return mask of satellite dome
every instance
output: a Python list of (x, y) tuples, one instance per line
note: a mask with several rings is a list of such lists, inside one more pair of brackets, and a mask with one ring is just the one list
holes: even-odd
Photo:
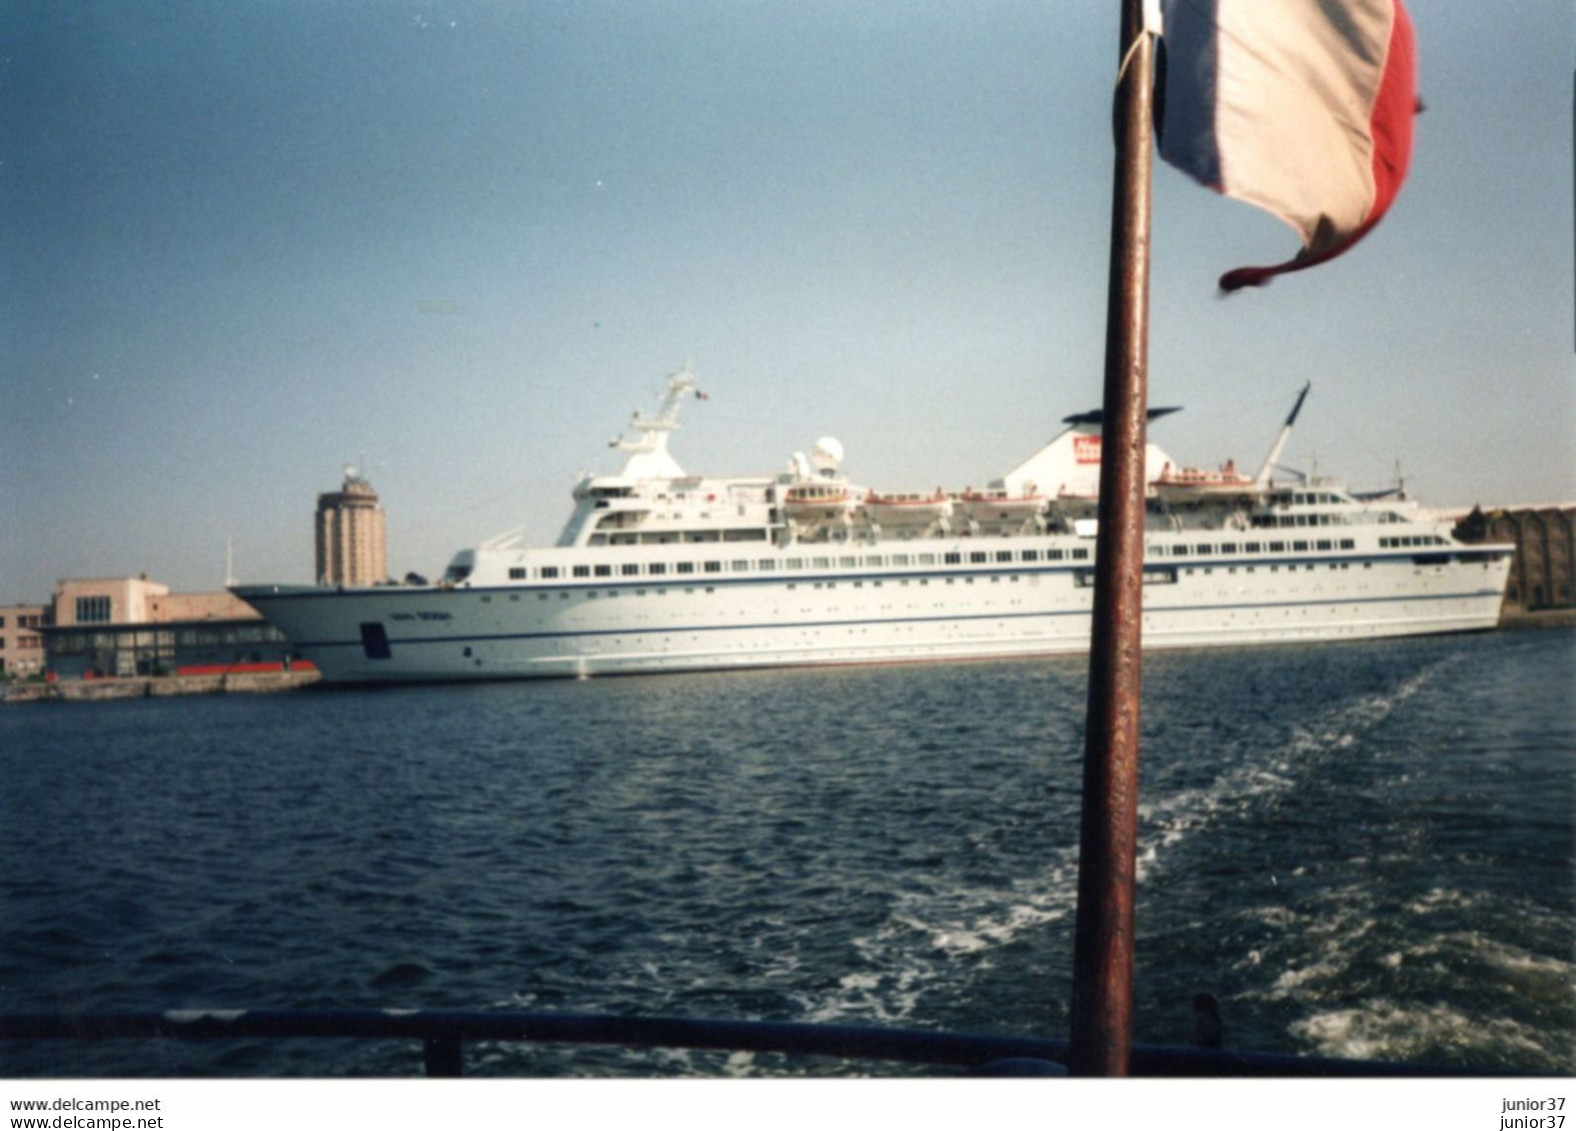
[(841, 464), (844, 457), (843, 445), (836, 439), (828, 436), (817, 440), (811, 456), (813, 465), (820, 471), (835, 471)]

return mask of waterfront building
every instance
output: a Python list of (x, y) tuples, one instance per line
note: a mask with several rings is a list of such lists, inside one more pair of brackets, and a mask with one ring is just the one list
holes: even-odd
[(387, 580), (385, 516), (375, 491), (357, 469), (347, 466), (341, 490), (318, 495), (315, 527), (316, 577), (319, 584), (357, 586), (372, 585)]
[(56, 584), (53, 626), (46, 622), (37, 629), (41, 665), (55, 679), (239, 673), (310, 669), (311, 665), (299, 662), (282, 635), (230, 592), (171, 593), (166, 585), (140, 578), (61, 580)]
[(30, 676), (43, 670), (45, 655), (41, 630), (50, 623), (50, 614), (47, 606), (37, 605), (0, 606), (0, 679)]
[(57, 581), (53, 600), (55, 625), (61, 627), (146, 622), (151, 618), (151, 602), (169, 594), (168, 587), (142, 576), (134, 578), (65, 579)]
[(1513, 614), (1576, 608), (1572, 574), (1576, 556), (1576, 503), (1498, 507), (1485, 512), (1480, 506), (1463, 517), (1456, 532), (1466, 542), (1514, 543), (1516, 548), (1507, 585), (1504, 606), (1505, 612)]

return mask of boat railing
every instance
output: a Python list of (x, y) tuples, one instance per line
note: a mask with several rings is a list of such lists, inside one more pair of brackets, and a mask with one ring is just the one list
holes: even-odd
[[(424, 1073), (430, 1077), (462, 1077), (467, 1044), (524, 1042), (780, 1054), (899, 1063), (980, 1076), (1054, 1076), (1066, 1074), (1070, 1042), (1029, 1037), (808, 1023), (497, 1011), (367, 1010), (208, 1010), (67, 1014), (0, 1014), (0, 1040), (19, 1041), (363, 1039), (420, 1042)], [(1460, 1077), (1516, 1075), (1508, 1072), (1209, 1048), (1133, 1045), (1129, 1074), (1152, 1077)]]

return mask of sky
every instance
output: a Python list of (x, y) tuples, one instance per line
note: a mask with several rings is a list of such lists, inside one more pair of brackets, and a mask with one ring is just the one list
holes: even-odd
[[(689, 404), (672, 450), (690, 473), (773, 473), (826, 434), (841, 440), (855, 482), (891, 490), (977, 485), (1008, 471), (1101, 397), (1112, 160), (1110, 105), (1117, 61), (1117, 4), (1082, 0), (631, 0), (585, 3), (380, 0), (35, 4), (0, 0), (0, 604), (48, 601), (56, 579), (144, 574), (181, 592), (218, 589), (230, 545), (239, 581), (312, 581), (314, 500), (358, 463), (386, 508), (391, 573), (438, 573), (456, 549), (518, 527), (535, 543), (555, 539), (580, 472), (618, 469), (608, 445), (636, 408), (654, 409), (668, 373), (689, 361), (710, 400)], [(1284, 462), (1374, 489), (1404, 479), (1426, 506), (1576, 501), (1572, 184), (1573, 12), (1568, 0), (1412, 0), (1423, 101), (1410, 180), (1384, 223), (1344, 259), (1223, 299), (1214, 282), (1225, 269), (1288, 259), (1297, 237), (1277, 219), (1155, 165), (1150, 404), (1185, 408), (1151, 427), (1150, 438), (1183, 464), (1257, 466), (1303, 382), (1314, 385)]]

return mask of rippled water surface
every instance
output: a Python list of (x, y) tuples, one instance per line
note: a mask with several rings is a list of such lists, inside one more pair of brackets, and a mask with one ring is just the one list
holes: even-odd
[[(825, 1021), (1065, 1037), (1070, 987), (1085, 660), (841, 669), (0, 708), (0, 1011), (381, 1007), (550, 1010)], [(1576, 1070), (1576, 800), (1573, 777), (1576, 633), (1551, 631), (1383, 643), (1156, 655), (1146, 660), (1136, 1039), (1189, 1044), (1193, 994), (1216, 994), (1232, 1047), (1571, 1073)], [(399, 1042), (159, 1043), (0, 1045), (0, 1075), (337, 1075), (418, 1073), (419, 1050)], [(724, 1054), (493, 1045), (472, 1052), (470, 1071), (518, 1075), (905, 1072), (892, 1066)]]

